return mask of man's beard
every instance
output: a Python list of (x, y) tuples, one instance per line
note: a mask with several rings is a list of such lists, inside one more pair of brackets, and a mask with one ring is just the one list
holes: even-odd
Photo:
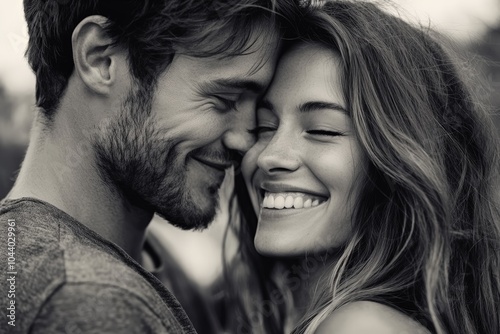
[(197, 206), (187, 186), (186, 173), (186, 165), (178, 159), (179, 155), (172, 140), (166, 140), (165, 132), (155, 127), (154, 120), (151, 114), (153, 89), (148, 92), (143, 89), (136, 93), (131, 92), (124, 102), (118, 116), (110, 121), (93, 141), (96, 157), (96, 162), (103, 179), (111, 189), (115, 189), (118, 193), (127, 203), (145, 210), (156, 213), (167, 220), (172, 224), (183, 229), (202, 229), (207, 227), (215, 216), (218, 203), (218, 192), (212, 188), (210, 192), (214, 205), (204, 209)]

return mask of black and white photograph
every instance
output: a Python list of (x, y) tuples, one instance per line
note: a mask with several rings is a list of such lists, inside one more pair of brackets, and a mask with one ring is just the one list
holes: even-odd
[(500, 334), (500, 0), (1, 0), (0, 11), (0, 334)]

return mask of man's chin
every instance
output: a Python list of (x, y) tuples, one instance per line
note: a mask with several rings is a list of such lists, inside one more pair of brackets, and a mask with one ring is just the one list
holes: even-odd
[(201, 230), (207, 228), (214, 219), (216, 214), (218, 203), (218, 196), (214, 195), (201, 201), (197, 201), (193, 199), (186, 201), (175, 206), (155, 207), (156, 214), (167, 220), (171, 224), (185, 230)]

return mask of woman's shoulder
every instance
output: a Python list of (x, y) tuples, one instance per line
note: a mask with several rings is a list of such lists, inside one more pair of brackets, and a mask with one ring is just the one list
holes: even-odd
[(387, 334), (391, 333), (426, 334), (430, 333), (426, 328), (408, 316), (395, 309), (379, 303), (368, 301), (358, 301), (346, 305), (333, 312), (328, 318), (324, 320), (314, 334)]

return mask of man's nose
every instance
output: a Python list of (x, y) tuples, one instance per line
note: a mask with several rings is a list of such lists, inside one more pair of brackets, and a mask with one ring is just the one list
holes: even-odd
[(237, 152), (242, 155), (243, 155), (252, 147), (255, 142), (254, 134), (249, 133), (248, 129), (244, 128), (242, 129), (233, 129), (229, 130), (224, 134), (223, 141), (225, 147), (232, 150)]
[(235, 151), (242, 155), (243, 155), (254, 145), (255, 141), (255, 136), (249, 131), (255, 127), (255, 112), (252, 108), (252, 110), (241, 110), (236, 113), (238, 113), (232, 120), (223, 136), (223, 142), (224, 146), (231, 150)]

